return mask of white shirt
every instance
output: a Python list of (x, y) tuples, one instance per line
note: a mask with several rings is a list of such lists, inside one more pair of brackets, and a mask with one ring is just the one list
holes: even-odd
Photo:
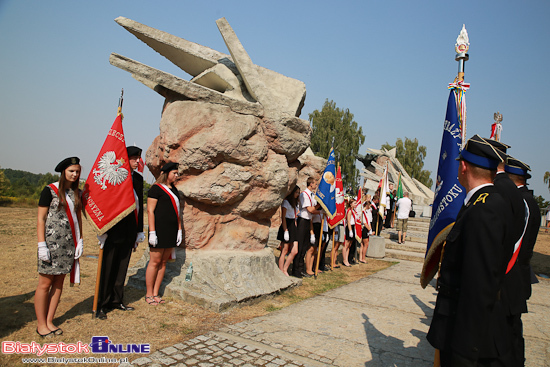
[(298, 211), (298, 209), (297, 208), (293, 208), (290, 203), (286, 200), (284, 200), (282, 204), (282, 207), (286, 209), (285, 218), (294, 219), (296, 218)]
[(397, 210), (397, 219), (407, 219), (412, 208), (412, 202), (408, 197), (404, 197), (400, 199), (399, 199), (396, 204), (398, 209)]
[(305, 219), (311, 220), (313, 215), (307, 211), (306, 207), (314, 207), (317, 203), (312, 193), (308, 188), (301, 193), (299, 197), (300, 211), (299, 216)]

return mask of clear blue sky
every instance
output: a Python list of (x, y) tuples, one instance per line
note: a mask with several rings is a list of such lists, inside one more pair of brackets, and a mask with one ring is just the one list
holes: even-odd
[(464, 22), (471, 42), (465, 80), (472, 85), (467, 94), (467, 137), (477, 134), (488, 137), (494, 111), (503, 113), (503, 141), (512, 146), (511, 154), (531, 165), (534, 173), (529, 185), (538, 194), (550, 199), (548, 188), (543, 182), (544, 171), (550, 171), (548, 148), (548, 99), (546, 81), (550, 56), (550, 1), (538, 1), (295, 1), (76, 1), (0, 0), (0, 166), (38, 173), (50, 172), (61, 159), (74, 155), (81, 157), (84, 174), (88, 173), (115, 117), (120, 89), (125, 88), (124, 127), (127, 142), (147, 149), (158, 132), (163, 98), (108, 62), (110, 53), (115, 52), (186, 79), (187, 75), (114, 22), (115, 17), (123, 16), (228, 54), (214, 21), (225, 16), (255, 63), (304, 82), (308, 91), (301, 118), (307, 119), (309, 113), (322, 107), (325, 99), (334, 100), (338, 107), (349, 108), (367, 136), (361, 152), (404, 137), (417, 138), (428, 150), (425, 166), (435, 177), (447, 97), (447, 85), (457, 74), (454, 44)]

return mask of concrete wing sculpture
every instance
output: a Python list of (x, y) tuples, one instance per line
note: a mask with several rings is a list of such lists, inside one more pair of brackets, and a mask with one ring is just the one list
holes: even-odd
[[(160, 132), (146, 152), (146, 161), (149, 169), (157, 177), (160, 173), (160, 167), (167, 162), (179, 162), (179, 177), (176, 185), (184, 198), (183, 220), (187, 255), (192, 256), (198, 280), (186, 285), (186, 291), (171, 289), (173, 294), (208, 305), (214, 309), (224, 308), (224, 304), (278, 291), (293, 284), (274, 265), (272, 250), (266, 249), (271, 221), (287, 194), (304, 175), (320, 175), (324, 165), (319, 173), (311, 171), (312, 163), (309, 158), (299, 158), (309, 146), (311, 133), (309, 122), (299, 118), (306, 94), (304, 83), (254, 64), (225, 17), (216, 22), (230, 54), (225, 54), (120, 16), (116, 22), (192, 77), (188, 81), (114, 53), (110, 57), (111, 64), (131, 73), (133, 77), (165, 98), (160, 125)], [(241, 274), (225, 278), (227, 265), (240, 263)], [(200, 283), (207, 285), (209, 295), (205, 296), (201, 289), (189, 290)], [(167, 288), (184, 282), (172, 281)], [(241, 250), (243, 255), (237, 255), (236, 250)], [(261, 260), (250, 260), (260, 255)]]

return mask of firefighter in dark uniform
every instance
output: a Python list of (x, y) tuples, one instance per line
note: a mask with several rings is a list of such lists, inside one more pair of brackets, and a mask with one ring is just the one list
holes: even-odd
[(113, 309), (117, 309), (125, 311), (131, 311), (135, 308), (125, 305), (123, 300), (124, 292), (124, 285), (132, 251), (137, 245), (145, 239), (143, 231), (143, 177), (136, 171), (142, 151), (140, 148), (133, 146), (128, 146), (127, 151), (132, 171), (132, 178), (137, 207), (135, 212), (131, 212), (103, 235), (98, 237), (100, 243), (103, 248), (103, 258), (101, 270), (101, 276), (99, 292), (98, 310), (96, 317), (103, 320), (107, 318), (106, 313)]
[(533, 250), (537, 237), (541, 220), (540, 210), (536, 201), (533, 196), (532, 191), (527, 188), (526, 180), (532, 176), (529, 173), (530, 167), (526, 164), (512, 157), (508, 156), (505, 170), (511, 180), (517, 187), (528, 208), (528, 212), (526, 216), (527, 222), (521, 243), (517, 253), (517, 258), (506, 278), (513, 274), (513, 279), (506, 279), (504, 284), (511, 286), (507, 291), (506, 297), (515, 301), (518, 305), (517, 314), (515, 315), (514, 336), (514, 347), (519, 365), (523, 366), (525, 359), (525, 345), (523, 335), (523, 327), (521, 319), (521, 313), (528, 313), (527, 302), (531, 295), (531, 282), (538, 282), (530, 265), (530, 261), (533, 255)]
[(441, 366), (512, 366), (513, 355), (512, 351), (513, 337), (512, 324), (507, 315), (506, 306), (501, 298), (501, 289), (507, 265), (513, 254), (514, 242), (511, 231), (514, 225), (514, 220), (508, 203), (494, 186), (493, 182), (498, 164), (503, 160), (495, 148), (482, 139), (470, 139), (457, 159), (460, 160), (458, 175), (459, 182), (467, 191), (464, 205), (459, 212), (454, 225), (447, 237), (437, 286), (438, 294), (433, 317), (427, 337), (431, 345), (440, 350)]

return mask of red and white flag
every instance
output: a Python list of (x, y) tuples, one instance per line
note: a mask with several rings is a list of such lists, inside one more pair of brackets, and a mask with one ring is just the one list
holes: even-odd
[(335, 195), (336, 207), (336, 212), (332, 219), (328, 218), (328, 226), (332, 229), (342, 222), (345, 217), (345, 212), (344, 193), (342, 180), (341, 175), (341, 169), (342, 168), (338, 167), (337, 172), (335, 183), (335, 189), (336, 191)]
[(87, 216), (95, 231), (100, 235), (104, 233), (133, 211), (136, 207), (131, 173), (122, 124), (122, 117), (119, 113), (113, 124), (90, 172), (86, 181), (83, 193), (83, 203)]
[(362, 203), (362, 190), (363, 189), (359, 188), (357, 198), (356, 206), (354, 215), (355, 223), (355, 236), (357, 240), (357, 241), (361, 242), (362, 238), (362, 227), (361, 223)]

